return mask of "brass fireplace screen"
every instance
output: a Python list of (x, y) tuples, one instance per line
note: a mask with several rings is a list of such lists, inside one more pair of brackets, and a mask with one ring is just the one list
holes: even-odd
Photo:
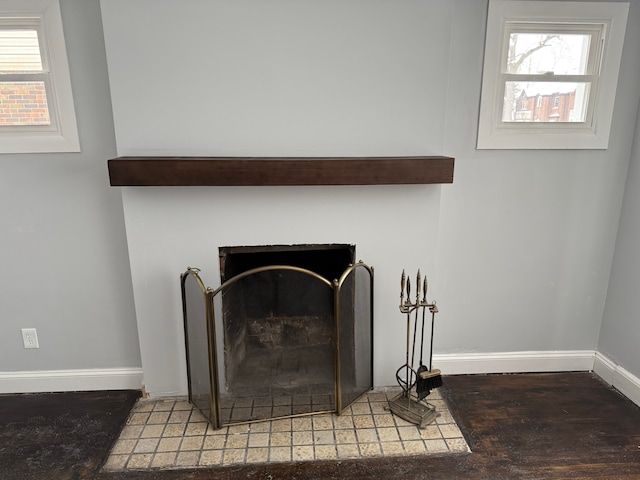
[(340, 413), (361, 395), (373, 387), (373, 269), (361, 262), (348, 266), (339, 278), (330, 280), (309, 269), (290, 265), (270, 265), (250, 269), (232, 277), (215, 290), (205, 287), (197, 269), (189, 268), (181, 276), (181, 282), (187, 365), (189, 401), (217, 428), (227, 425), (330, 412)]

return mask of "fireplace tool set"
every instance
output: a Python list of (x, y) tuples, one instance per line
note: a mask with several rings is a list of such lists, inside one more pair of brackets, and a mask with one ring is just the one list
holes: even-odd
[[(400, 394), (389, 401), (389, 410), (394, 414), (422, 428), (433, 421), (437, 415), (435, 407), (425, 400), (432, 390), (442, 385), (441, 370), (432, 368), (433, 348), (433, 336), (435, 315), (438, 311), (435, 301), (427, 302), (427, 278), (422, 279), (419, 269), (416, 278), (416, 289), (415, 302), (411, 301), (411, 282), (403, 270), (401, 278), (400, 311), (406, 315), (407, 327), (405, 362), (396, 372), (396, 379), (402, 390)], [(428, 366), (423, 362), (426, 316), (427, 309), (431, 314), (430, 337), (430, 344)], [(416, 359), (416, 348), (419, 340), (419, 359)], [(418, 338), (418, 328), (420, 333)]]

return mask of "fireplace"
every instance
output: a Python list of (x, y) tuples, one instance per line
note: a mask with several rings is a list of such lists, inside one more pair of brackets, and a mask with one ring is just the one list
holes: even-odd
[(373, 387), (372, 366), (373, 270), (362, 262), (355, 262), (355, 246), (344, 244), (219, 247), (221, 286), (215, 290), (205, 287), (196, 269), (188, 269), (181, 277), (186, 346), (189, 399), (216, 426), (332, 411), (338, 413), (363, 393)]

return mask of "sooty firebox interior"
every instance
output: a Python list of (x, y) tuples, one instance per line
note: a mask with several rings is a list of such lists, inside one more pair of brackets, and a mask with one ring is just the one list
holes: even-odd
[[(224, 357), (225, 381), (223, 398), (272, 398), (297, 396), (314, 399), (314, 405), (282, 405), (278, 414), (304, 413), (308, 410), (328, 410), (332, 408), (334, 391), (333, 306), (333, 290), (314, 276), (299, 271), (274, 269), (252, 274), (236, 282), (223, 292)], [(298, 245), (253, 247), (220, 247), (220, 267), (222, 283), (251, 270), (269, 266), (285, 265), (308, 270), (330, 281), (337, 280), (354, 261), (355, 249), (353, 245), (332, 244), (328, 245)]]

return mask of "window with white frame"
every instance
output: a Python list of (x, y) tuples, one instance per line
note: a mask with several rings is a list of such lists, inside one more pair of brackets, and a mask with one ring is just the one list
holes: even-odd
[(490, 0), (485, 48), (485, 55), (477, 148), (483, 149), (607, 149), (628, 10), (628, 3), (530, 1)]
[(0, 153), (76, 152), (80, 151), (70, 79), (59, 4), (58, 0), (4, 0), (0, 7)]

